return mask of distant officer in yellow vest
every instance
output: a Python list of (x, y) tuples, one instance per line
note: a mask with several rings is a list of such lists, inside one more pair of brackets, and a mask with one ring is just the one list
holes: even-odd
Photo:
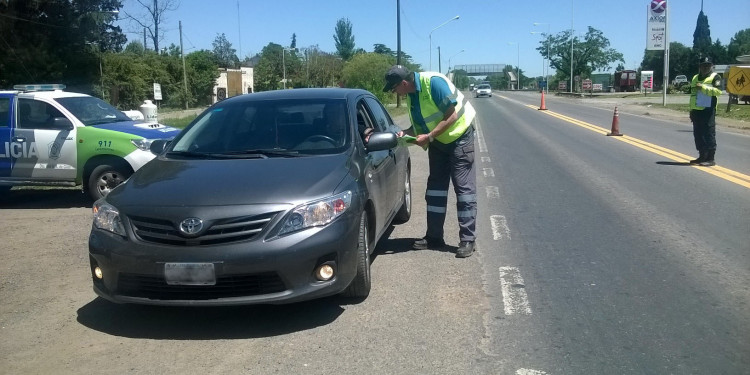
[(428, 146), (429, 174), (425, 196), (427, 209), (427, 229), (425, 237), (416, 241), (412, 246), (416, 249), (436, 249), (445, 246), (443, 229), (446, 213), (449, 185), (452, 179), (457, 199), (457, 212), (459, 227), (459, 243), (455, 257), (464, 258), (471, 256), (475, 250), (477, 209), (476, 174), (474, 159), (474, 130), (472, 122), (475, 116), (475, 110), (463, 95), (446, 76), (436, 72), (411, 72), (403, 66), (397, 65), (390, 68), (386, 74), (384, 92), (394, 92), (398, 95), (406, 95), (412, 126), (404, 132), (417, 137), (416, 143), (423, 147)]
[(715, 166), (715, 159), (716, 143), (715, 134), (715, 116), (718, 103), (718, 98), (721, 94), (721, 78), (717, 73), (712, 72), (713, 64), (709, 58), (705, 57), (700, 60), (699, 67), (699, 73), (692, 78), (691, 85), (690, 108), (690, 118), (693, 124), (693, 129), (695, 145), (699, 153), (699, 158), (690, 161), (690, 164), (696, 164), (702, 166)]

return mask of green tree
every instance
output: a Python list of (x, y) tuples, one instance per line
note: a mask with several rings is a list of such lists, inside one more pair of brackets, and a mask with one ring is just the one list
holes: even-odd
[(708, 17), (704, 14), (702, 9), (700, 10), (696, 23), (696, 27), (693, 34), (693, 51), (697, 59), (703, 56), (710, 56), (712, 42), (710, 34), (710, 27), (708, 21)]
[(239, 59), (236, 54), (236, 49), (232, 48), (232, 44), (229, 42), (224, 33), (217, 35), (215, 39), (212, 43), (213, 47), (213, 52), (215, 56), (218, 66), (224, 68), (237, 68), (239, 65)]
[(131, 42), (127, 44), (124, 50), (125, 53), (128, 53), (136, 55), (142, 55), (145, 51), (145, 49), (142, 43), (138, 41), (131, 41)]
[(389, 56), (396, 57), (396, 52), (389, 48), (383, 44), (374, 44), (373, 52), (376, 53), (383, 54)]
[(287, 82), (286, 87), (289, 88), (298, 85), (302, 85), (301, 72), (301, 64), (299, 56), (296, 52), (283, 48), (280, 44), (270, 43), (261, 51), (259, 61), (255, 68), (254, 75), (255, 91), (265, 91), (278, 89), (283, 87), (282, 80), (286, 71)]
[[(594, 71), (605, 71), (611, 69), (611, 64), (619, 61), (624, 63), (624, 59), (621, 53), (610, 47), (610, 42), (601, 31), (589, 26), (587, 32), (581, 41), (577, 36), (573, 36), (572, 75), (577, 76), (588, 77)], [(561, 80), (569, 79), (571, 72), (571, 30), (565, 30), (555, 35), (551, 35), (540, 41), (540, 45), (536, 48), (542, 56), (546, 56), (549, 46), (550, 66), (556, 70), (556, 77)]]
[(324, 87), (337, 86), (341, 81), (341, 73), (343, 69), (344, 63), (342, 59), (334, 54), (321, 51), (318, 46), (312, 46), (304, 49), (304, 60), (302, 68), (304, 75), (301, 80), (302, 86), (309, 87)]
[(352, 32), (352, 25), (348, 18), (342, 18), (337, 21), (335, 29), (335, 34), (333, 35), (337, 52), (340, 57), (345, 61), (351, 59), (355, 52), (355, 39)]
[(750, 28), (738, 31), (731, 39), (727, 47), (728, 53), (728, 57), (731, 63), (736, 62), (736, 58), (740, 56), (750, 54)]
[(207, 105), (212, 103), (213, 88), (219, 75), (219, 71), (213, 53), (207, 50), (201, 50), (185, 55), (186, 67), (186, 71), (188, 79), (188, 86), (190, 91), (188, 100), (189, 104)]
[(55, 0), (8, 0), (0, 2), (0, 35), (4, 35), (0, 57), (0, 87), (8, 87), (20, 83), (50, 82), (66, 84), (70, 89), (90, 94), (101, 95), (101, 90), (95, 90), (95, 86), (100, 82), (99, 65), (103, 52), (121, 50), (125, 40), (121, 30), (113, 25), (116, 16), (110, 12), (121, 8), (121, 2), (114, 0), (65, 1)]
[(384, 79), (385, 73), (395, 62), (394, 58), (386, 55), (375, 53), (363, 53), (353, 56), (345, 65), (342, 74), (344, 86), (351, 88), (359, 88), (369, 91), (379, 98), (382, 102), (387, 103), (393, 102), (395, 98), (394, 94), (383, 92)]

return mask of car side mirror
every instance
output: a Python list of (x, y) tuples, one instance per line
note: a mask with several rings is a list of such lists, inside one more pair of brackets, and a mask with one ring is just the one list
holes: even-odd
[(54, 129), (57, 129), (70, 130), (74, 129), (73, 123), (67, 118), (65, 117), (56, 117), (53, 119), (53, 123), (52, 125)]
[(162, 153), (167, 147), (171, 140), (163, 139), (157, 139), (152, 141), (149, 147), (149, 149), (153, 154), (158, 155)]
[(369, 139), (366, 143), (366, 145), (368, 152), (378, 151), (390, 149), (396, 147), (398, 144), (398, 139), (395, 133), (389, 132), (375, 132), (370, 135)]

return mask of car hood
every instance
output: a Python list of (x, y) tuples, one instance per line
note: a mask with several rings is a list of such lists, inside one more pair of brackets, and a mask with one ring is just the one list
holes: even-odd
[(89, 127), (115, 131), (131, 134), (148, 139), (170, 139), (176, 136), (180, 131), (180, 129), (156, 123), (145, 123), (141, 121), (121, 121), (123, 122), (118, 122), (103, 124), (93, 125)]
[(348, 154), (310, 156), (290, 158), (247, 159), (225, 160), (182, 160), (157, 157), (133, 174), (128, 181), (112, 191), (107, 197), (107, 201), (117, 206), (202, 206), (264, 204), (298, 204), (314, 199), (330, 195), (349, 172), (351, 162)]

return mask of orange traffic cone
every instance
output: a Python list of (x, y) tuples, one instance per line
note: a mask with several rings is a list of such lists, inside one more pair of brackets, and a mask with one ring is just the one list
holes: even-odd
[(611, 130), (612, 131), (606, 135), (609, 136), (621, 136), (624, 135), (620, 133), (619, 126), (619, 115), (618, 111), (617, 106), (615, 106), (612, 123)]
[(544, 90), (542, 90), (541, 103), (540, 109), (539, 107), (538, 110), (547, 110), (545, 103), (545, 95)]

